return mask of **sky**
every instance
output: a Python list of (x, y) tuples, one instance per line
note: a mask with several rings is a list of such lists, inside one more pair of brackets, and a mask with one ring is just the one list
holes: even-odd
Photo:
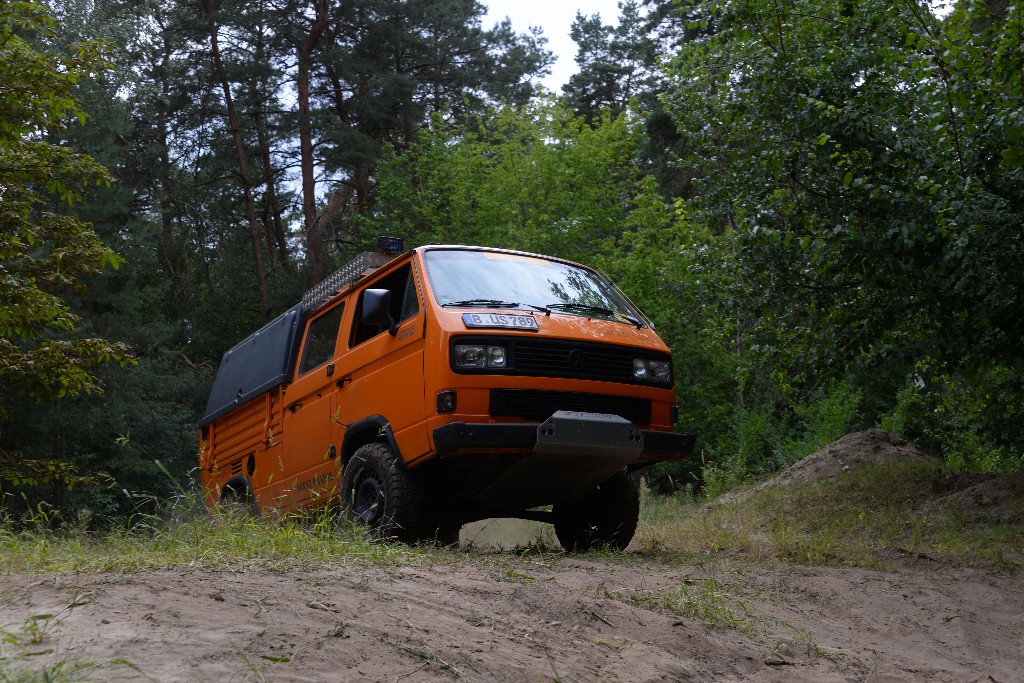
[(561, 93), (561, 87), (576, 71), (575, 57), (576, 46), (569, 36), (570, 27), (578, 10), (585, 15), (600, 14), (603, 25), (614, 25), (618, 23), (618, 0), (479, 0), (489, 11), (483, 20), (484, 27), (489, 28), (506, 17), (510, 18), (514, 31), (521, 33), (527, 32), (530, 26), (541, 26), (543, 34), (548, 40), (547, 49), (554, 53), (558, 60), (551, 68), (552, 74), (541, 81), (546, 87), (556, 93)]

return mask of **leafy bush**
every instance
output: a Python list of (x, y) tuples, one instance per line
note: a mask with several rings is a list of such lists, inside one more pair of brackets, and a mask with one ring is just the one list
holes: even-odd
[(898, 395), (895, 407), (882, 421), (882, 428), (914, 441), (926, 451), (943, 457), (949, 467), (960, 470), (997, 473), (1008, 473), (1024, 468), (1024, 455), (1019, 446), (1024, 438), (1024, 408), (1020, 400), (1024, 386), (1024, 379), (1018, 371), (998, 363), (976, 376), (952, 371), (940, 364), (921, 362)]

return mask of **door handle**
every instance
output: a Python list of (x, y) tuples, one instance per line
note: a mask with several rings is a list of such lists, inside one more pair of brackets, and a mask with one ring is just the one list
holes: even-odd
[(288, 407), (289, 410), (294, 413), (297, 409), (302, 407), (304, 405), (300, 402), (291, 403)]
[(339, 388), (343, 388), (346, 383), (350, 383), (353, 379), (349, 376), (343, 377), (335, 382), (336, 386)]

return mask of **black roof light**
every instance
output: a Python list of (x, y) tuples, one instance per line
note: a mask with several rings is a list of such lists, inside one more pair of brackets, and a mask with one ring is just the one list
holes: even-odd
[(401, 237), (379, 236), (377, 240), (377, 246), (378, 250), (386, 254), (394, 254), (404, 252), (404, 241)]

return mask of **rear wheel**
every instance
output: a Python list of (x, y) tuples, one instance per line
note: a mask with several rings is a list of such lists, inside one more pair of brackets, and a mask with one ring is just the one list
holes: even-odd
[(345, 515), (347, 519), (365, 526), (372, 536), (379, 538), (393, 537), (405, 542), (414, 542), (419, 540), (421, 533), (419, 522), (423, 512), (424, 489), (418, 478), (404, 467), (386, 444), (374, 442), (358, 448), (345, 466), (342, 479)]
[(225, 485), (221, 493), (218, 503), (218, 510), (229, 515), (244, 517), (258, 517), (259, 512), (254, 499), (250, 492), (247, 482), (234, 480)]
[(610, 478), (579, 500), (568, 504), (558, 504), (553, 507), (555, 535), (566, 550), (579, 551), (606, 547), (613, 550), (624, 550), (633, 538), (638, 523), (640, 506), (640, 488), (638, 478), (623, 470)]

